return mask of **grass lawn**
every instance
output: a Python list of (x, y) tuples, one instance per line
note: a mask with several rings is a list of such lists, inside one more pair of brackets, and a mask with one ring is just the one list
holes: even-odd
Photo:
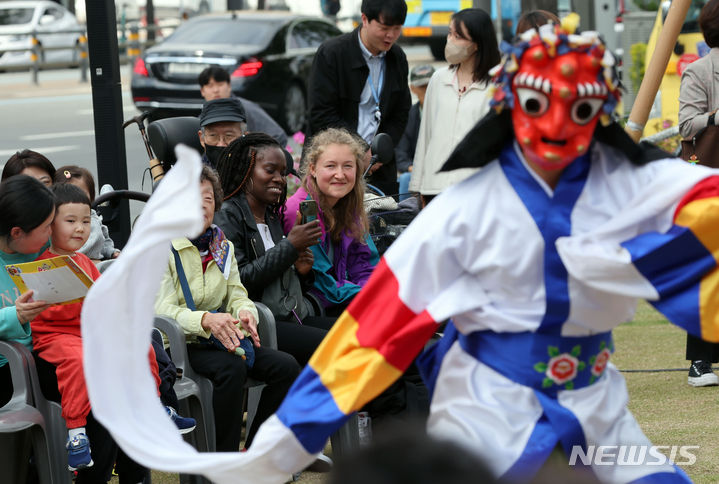
[(644, 431), (654, 445), (689, 445), (701, 447), (694, 451), (697, 458), (695, 464), (682, 467), (697, 484), (715, 484), (719, 479), (719, 448), (716, 444), (719, 425), (719, 391), (718, 387), (692, 388), (687, 383), (688, 362), (684, 359), (686, 338), (685, 333), (667, 322), (665, 318), (655, 311), (648, 304), (641, 302), (634, 321), (623, 325), (614, 331), (615, 351), (612, 360), (620, 370), (637, 369), (647, 370), (654, 369), (681, 368), (682, 371), (638, 373), (624, 373), (628, 385), (630, 398), (629, 407)]
[[(688, 362), (684, 359), (686, 338), (685, 333), (670, 324), (648, 304), (640, 302), (634, 321), (620, 326), (614, 331), (615, 351), (611, 361), (621, 370), (681, 369), (681, 371), (625, 372), (630, 398), (629, 406), (644, 431), (654, 445), (670, 446), (691, 445), (700, 447), (692, 451), (696, 456), (696, 463), (682, 467), (697, 484), (715, 484), (719, 479), (719, 448), (716, 444), (719, 430), (719, 391), (718, 387), (694, 388), (687, 384)], [(153, 472), (153, 484), (179, 484), (178, 476)], [(306, 472), (302, 474), (299, 484), (324, 483), (324, 475)]]

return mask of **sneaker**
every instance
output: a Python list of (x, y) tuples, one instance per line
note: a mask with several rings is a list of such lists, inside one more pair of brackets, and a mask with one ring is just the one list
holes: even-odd
[(195, 419), (181, 416), (170, 406), (166, 406), (165, 408), (168, 414), (179, 430), (181, 434), (185, 434), (190, 432), (195, 429), (196, 423)]
[(688, 378), (688, 384), (695, 387), (710, 386), (719, 385), (719, 377), (713, 372), (711, 363), (701, 360), (692, 361), (689, 371)]
[(333, 463), (330, 457), (323, 454), (319, 454), (314, 462), (308, 466), (305, 470), (313, 472), (324, 473), (328, 472), (332, 469)]
[(68, 470), (73, 471), (90, 467), (94, 464), (91, 455), (89, 438), (83, 433), (75, 435), (72, 439), (68, 438), (66, 445), (66, 448), (68, 452)]

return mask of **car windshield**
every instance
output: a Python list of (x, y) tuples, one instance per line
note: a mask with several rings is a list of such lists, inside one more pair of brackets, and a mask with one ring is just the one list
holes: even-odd
[(268, 44), (278, 27), (280, 22), (255, 19), (209, 18), (205, 19), (199, 19), (187, 23), (178, 28), (164, 43), (203, 44), (256, 45), (260, 46)]
[(0, 25), (12, 25), (27, 24), (31, 22), (34, 10), (33, 8), (0, 8)]

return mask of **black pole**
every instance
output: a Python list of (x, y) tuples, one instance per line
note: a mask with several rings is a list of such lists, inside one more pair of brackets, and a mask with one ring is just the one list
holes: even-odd
[[(123, 111), (121, 91), (121, 84), (114, 0), (86, 0), (87, 29), (92, 92), (95, 136), (95, 145), (99, 186), (110, 184), (116, 189), (128, 189), (128, 180), (124, 133), (122, 129), (123, 119)], [(127, 200), (122, 200), (118, 208), (118, 215), (111, 221), (106, 219), (106, 224), (117, 247), (123, 247), (129, 237), (130, 231), (130, 219), (129, 204)]]
[(146, 0), (146, 16), (147, 36), (147, 40), (151, 42), (155, 40), (156, 36), (155, 27), (155, 13), (153, 0)]

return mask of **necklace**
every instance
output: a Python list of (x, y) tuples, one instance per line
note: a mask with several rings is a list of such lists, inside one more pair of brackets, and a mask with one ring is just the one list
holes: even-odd
[(256, 223), (264, 224), (266, 223), (264, 217), (257, 217), (257, 216), (253, 214), (253, 216), (255, 220)]

